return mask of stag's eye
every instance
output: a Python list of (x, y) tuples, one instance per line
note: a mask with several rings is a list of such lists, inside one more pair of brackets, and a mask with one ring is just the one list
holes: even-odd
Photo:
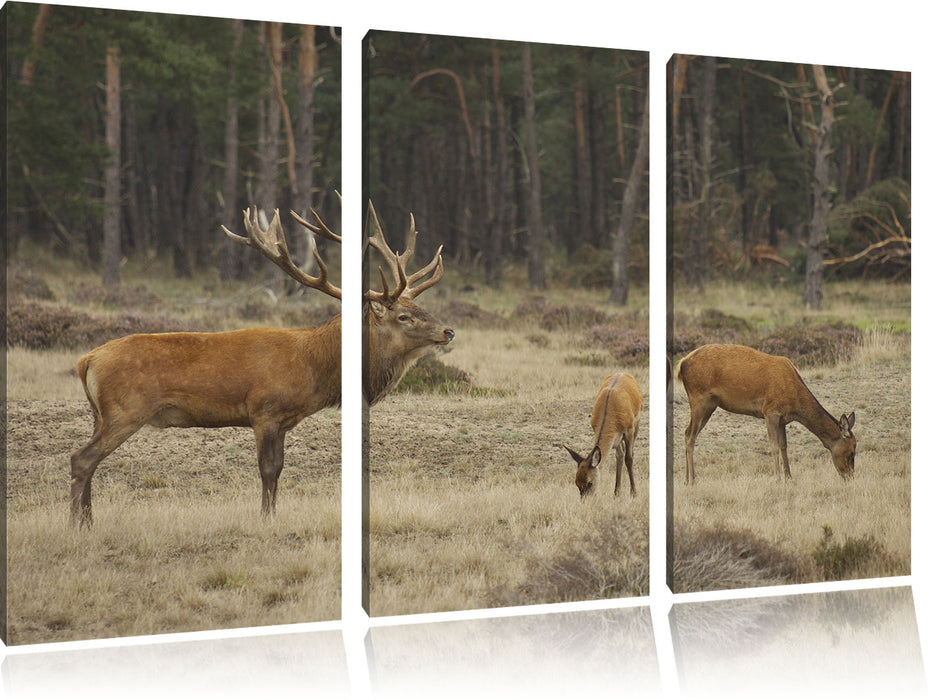
[(400, 314), (398, 317), (398, 321), (402, 323), (407, 322), (411, 319), (409, 315), (404, 313), (405, 314)]

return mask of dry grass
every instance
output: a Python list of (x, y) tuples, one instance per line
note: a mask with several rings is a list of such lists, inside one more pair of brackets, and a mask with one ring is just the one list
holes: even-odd
[(592, 442), (589, 418), (594, 396), (603, 378), (616, 369), (630, 370), (642, 387), (647, 387), (647, 368), (580, 365), (566, 360), (582, 352), (577, 332), (534, 332), (524, 329), (491, 330), (462, 328), (444, 361), (470, 373), (475, 385), (495, 390), (479, 397), (396, 393), (371, 411), (370, 496), (370, 599), (372, 615), (386, 615), (639, 595), (647, 594), (648, 498), (648, 396), (634, 454), (638, 497), (612, 497), (613, 473), (604, 474), (596, 496), (583, 502), (573, 484), (574, 464), (560, 444), (582, 450)]
[(337, 619), (340, 613), (340, 447), (334, 436), (340, 432), (340, 412), (327, 410), (300, 424), (287, 438), (286, 467), (281, 478), (277, 517), (265, 523), (259, 515), (260, 487), (252, 432), (240, 429), (165, 431), (142, 429), (101, 464), (93, 481), (95, 524), (91, 531), (75, 532), (68, 523), (69, 456), (91, 436), (91, 416), (73, 368), (77, 353), (12, 349), (8, 354), (8, 642), (19, 644)]
[[(796, 422), (787, 426), (792, 482), (779, 482), (775, 477), (764, 422), (718, 410), (699, 437), (695, 449), (696, 483), (689, 488), (684, 484), (685, 464), (683, 432), (689, 416), (685, 392), (677, 385), (674, 390), (673, 478), (676, 563), (672, 566), (675, 590), (686, 591), (812, 581), (901, 575), (910, 573), (910, 334), (896, 331), (889, 325), (871, 325), (850, 361), (800, 372), (822, 405), (834, 415), (857, 411), (856, 478), (844, 483), (835, 472), (829, 454), (812, 434)], [(734, 548), (740, 538), (747, 548), (743, 557)], [(712, 563), (723, 558), (724, 566)]]

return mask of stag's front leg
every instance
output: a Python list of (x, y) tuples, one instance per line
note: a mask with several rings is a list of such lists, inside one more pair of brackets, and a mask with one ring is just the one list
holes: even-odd
[(285, 432), (277, 427), (263, 427), (255, 426), (255, 434), (257, 445), (259, 467), (262, 489), (261, 514), (266, 517), (275, 513), (275, 508), (278, 479), (283, 467), (284, 457), (284, 446)]
[[(789, 465), (787, 460), (785, 427), (782, 422), (780, 414), (770, 414), (765, 418), (767, 429), (769, 442), (774, 462), (774, 472), (778, 480), (784, 477), (784, 471), (786, 478), (790, 478)], [(781, 458), (783, 465), (783, 471), (781, 471)]]

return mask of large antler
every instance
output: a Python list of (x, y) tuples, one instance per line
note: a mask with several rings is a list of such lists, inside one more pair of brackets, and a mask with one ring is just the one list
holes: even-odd
[[(406, 240), (406, 250), (401, 254), (392, 251), (386, 241), (371, 201), (368, 210), (368, 221), (371, 222), (374, 234), (367, 239), (367, 244), (374, 248), (381, 254), (393, 275), (395, 289), (390, 289), (382, 267), (378, 267), (381, 276), (383, 291), (367, 290), (366, 299), (373, 301), (379, 301), (388, 307), (402, 297), (411, 300), (430, 287), (437, 283), (443, 274), (442, 249), (441, 244), (430, 263), (411, 275), (407, 275), (405, 271), (406, 266), (414, 254), (417, 234), (414, 217), (410, 213), (410, 225)], [(430, 275), (432, 275), (413, 287), (413, 283)]]
[[(244, 221), (248, 236), (246, 237), (235, 234), (222, 225), (223, 231), (234, 240), (257, 250), (302, 285), (319, 290), (337, 299), (341, 300), (341, 289), (328, 281), (327, 277), (328, 269), (318, 251), (314, 238), (310, 238), (313, 256), (319, 268), (320, 273), (317, 277), (310, 275), (297, 267), (290, 256), (278, 209), (274, 210), (273, 218), (266, 230), (261, 227), (258, 217), (257, 208), (253, 207), (252, 214), (250, 209), (244, 210)], [(330, 230), (322, 221), (316, 212), (311, 210), (316, 223), (310, 223), (291, 210), (290, 214), (296, 221), (314, 233), (334, 241), (341, 242), (341, 237)]]

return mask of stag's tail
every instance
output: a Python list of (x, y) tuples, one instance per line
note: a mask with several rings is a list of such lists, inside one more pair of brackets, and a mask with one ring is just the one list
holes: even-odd
[(82, 383), (86, 396), (94, 414), (95, 426), (97, 426), (101, 413), (97, 400), (97, 383), (95, 375), (91, 367), (92, 354), (88, 353), (79, 358), (77, 365), (77, 373)]

